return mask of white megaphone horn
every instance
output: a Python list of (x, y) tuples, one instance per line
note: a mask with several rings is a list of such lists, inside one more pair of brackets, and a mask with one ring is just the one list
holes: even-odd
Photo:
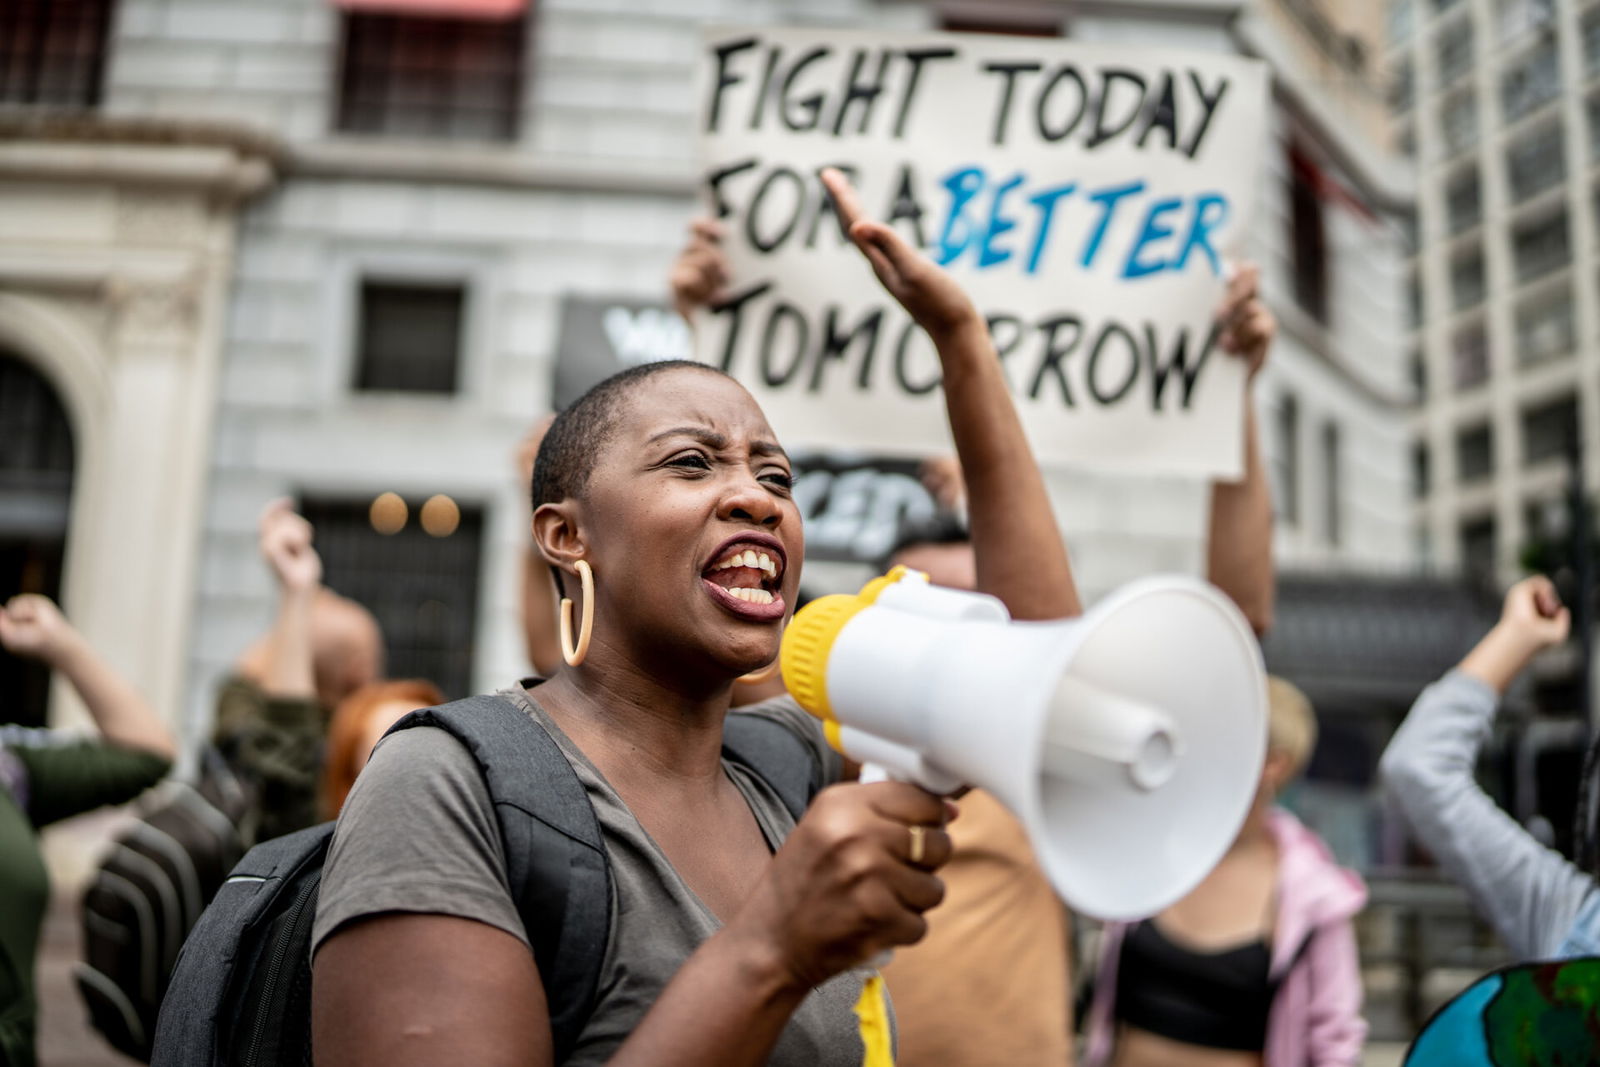
[(898, 568), (854, 595), (823, 596), (796, 614), (783, 639), (780, 660), (786, 686), (801, 706), (822, 719), (830, 742), (845, 755), (938, 793), (969, 785), (989, 791), (1019, 819), (1056, 891), (1072, 908), (1097, 918), (1123, 920), (1151, 916), (1182, 897), (1212, 869), (1234, 839), (1256, 793), (1267, 740), (1265, 676), (1255, 636), (1236, 607), (1215, 588), (1190, 578), (1155, 576), (1116, 590), (1081, 618), (1051, 622), (1013, 622), (1001, 602), (989, 596), (931, 586), (924, 575)]

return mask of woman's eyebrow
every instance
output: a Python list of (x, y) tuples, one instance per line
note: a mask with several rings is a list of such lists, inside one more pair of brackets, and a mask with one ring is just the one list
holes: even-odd
[(715, 450), (722, 450), (728, 447), (728, 438), (722, 434), (704, 427), (685, 426), (664, 430), (651, 436), (646, 443), (651, 444), (673, 436), (688, 436)]
[(779, 456), (787, 462), (789, 458), (783, 448), (775, 442), (762, 440), (752, 441), (749, 447), (751, 454), (762, 456)]

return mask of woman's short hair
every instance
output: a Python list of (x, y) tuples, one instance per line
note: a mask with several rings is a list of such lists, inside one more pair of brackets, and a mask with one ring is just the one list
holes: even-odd
[(342, 700), (335, 711), (330, 724), (324, 761), (321, 788), (321, 798), (326, 818), (336, 817), (347, 797), (361, 768), (355, 765), (355, 757), (371, 716), (382, 706), (396, 702), (411, 702), (417, 709), (444, 703), (444, 696), (434, 684), (421, 678), (370, 683), (355, 690)]
[(640, 364), (616, 373), (593, 386), (554, 419), (541, 445), (535, 464), (530, 491), (532, 508), (581, 495), (593, 470), (598, 455), (614, 433), (620, 402), (640, 383), (665, 371), (688, 368), (729, 377), (718, 368), (702, 363), (685, 360), (667, 360)]
[(1281, 677), (1269, 676), (1267, 682), (1269, 706), (1268, 733), (1268, 749), (1289, 756), (1292, 763), (1291, 777), (1300, 773), (1309, 762), (1316, 745), (1318, 730), (1314, 710), (1309, 700), (1301, 690)]

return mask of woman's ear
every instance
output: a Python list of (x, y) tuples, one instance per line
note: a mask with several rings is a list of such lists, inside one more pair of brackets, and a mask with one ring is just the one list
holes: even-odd
[(578, 527), (575, 502), (570, 499), (556, 503), (547, 503), (540, 506), (532, 515), (532, 537), (539, 551), (550, 564), (569, 574), (576, 574), (575, 563), (586, 556), (587, 546)]

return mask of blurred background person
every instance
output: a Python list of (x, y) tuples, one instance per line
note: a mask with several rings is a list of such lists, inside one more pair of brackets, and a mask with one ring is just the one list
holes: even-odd
[(264, 509), (258, 526), (260, 555), (277, 581), (278, 604), (273, 626), (239, 657), (234, 675), (225, 681), (218, 696), (213, 740), (225, 758), (254, 791), (255, 840), (267, 840), (320, 822), (318, 794), (326, 735), (333, 710), (354, 691), (380, 678), (383, 664), (382, 635), (368, 610), (322, 586), (322, 562), (312, 545), (312, 525), (294, 511), (288, 500), (275, 500)]
[(37, 1009), (34, 984), (35, 955), (50, 894), (49, 878), (38, 843), (38, 830), (54, 822), (101, 806), (129, 801), (166, 775), (176, 752), (170, 729), (146, 702), (73, 628), (49, 599), (35, 595), (19, 595), (0, 608), (0, 646), (10, 653), (38, 660), (64, 676), (81, 697), (99, 732), (97, 739), (50, 731), (0, 725), (0, 1063), (20, 1067), (34, 1063), (34, 1037)]
[(1538, 653), (1567, 641), (1572, 620), (1549, 579), (1536, 575), (1514, 585), (1506, 596), (1500, 621), (1455, 668), (1423, 693), (1385, 751), (1380, 765), (1385, 787), (1422, 844), (1451, 877), (1462, 885), (1516, 958), (1523, 960), (1600, 954), (1600, 897), (1593, 872), (1582, 870), (1557, 851), (1541, 843), (1493, 802), (1473, 775), (1481, 747), (1489, 735), (1502, 696)]
[(350, 790), (376, 744), (393, 724), (411, 711), (444, 703), (444, 695), (430, 682), (419, 678), (369, 683), (354, 691), (341, 702), (335, 711), (328, 732), (326, 752), (323, 762), (321, 791), (323, 820), (336, 818)]
[(1316, 744), (1316, 722), (1308, 699), (1289, 682), (1270, 678), (1268, 752), (1257, 795), (1237, 838), (1217, 866), (1189, 895), (1151, 919), (1132, 924), (1107, 923), (1087, 1022), (1089, 1067), (1352, 1067), (1360, 1062), (1366, 1029), (1360, 1014), (1363, 994), (1353, 919), (1366, 902), (1366, 889), (1357, 874), (1337, 866), (1325, 844), (1276, 803), (1279, 794), (1304, 769)]

